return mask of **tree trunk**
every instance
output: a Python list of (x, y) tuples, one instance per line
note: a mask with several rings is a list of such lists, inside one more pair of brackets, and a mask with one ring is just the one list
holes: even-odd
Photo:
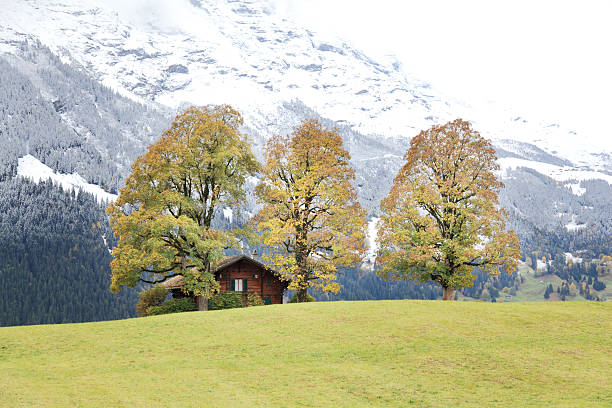
[(297, 275), (299, 287), (296, 291), (296, 299), (298, 303), (307, 302), (308, 292), (307, 294), (309, 272), (308, 268), (305, 242), (307, 241), (306, 234), (302, 228), (298, 232), (298, 238), (296, 239), (295, 252), (295, 258), (297, 269)]
[(443, 300), (454, 300), (454, 294), (455, 290), (453, 288), (447, 287), (443, 287)]
[(307, 288), (301, 288), (296, 291), (296, 294), (297, 302), (301, 303), (302, 302), (307, 302), (308, 292), (307, 293)]
[(207, 298), (203, 296), (196, 296), (196, 302), (198, 309), (198, 311), (207, 311), (208, 309), (208, 298)]

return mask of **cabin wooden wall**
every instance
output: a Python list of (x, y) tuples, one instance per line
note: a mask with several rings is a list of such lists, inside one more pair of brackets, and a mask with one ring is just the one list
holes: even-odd
[(230, 285), (231, 279), (247, 279), (247, 293), (258, 293), (262, 298), (270, 297), (271, 304), (281, 304), (284, 286), (280, 280), (270, 272), (261, 268), (255, 264), (243, 259), (217, 272), (216, 277), (220, 284), (220, 292), (231, 291)]

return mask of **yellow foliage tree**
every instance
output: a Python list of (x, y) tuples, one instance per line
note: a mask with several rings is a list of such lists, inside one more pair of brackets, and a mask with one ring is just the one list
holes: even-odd
[(256, 187), (256, 193), (263, 207), (253, 220), (256, 227), (262, 234), (263, 242), (270, 247), (271, 252), (264, 255), (290, 283), (290, 288), (296, 290), (298, 302), (307, 301), (307, 289), (311, 287), (323, 291), (338, 292), (340, 288), (336, 275), (337, 267), (353, 265), (361, 261), (364, 250), (365, 213), (359, 204), (351, 183), (354, 179), (354, 172), (349, 163), (350, 155), (342, 146), (342, 140), (336, 131), (323, 128), (319, 122), (310, 120), (296, 127), (291, 135), (274, 137), (268, 140), (265, 153), (266, 162), (263, 171), (263, 181)]
[(570, 296), (576, 296), (578, 292), (578, 290), (575, 283), (573, 282), (572, 282), (569, 287)]
[(604, 255), (602, 254), (599, 259), (598, 265), (597, 265), (596, 269), (597, 271), (599, 276), (604, 276), (609, 274), (612, 273), (612, 256)]
[(245, 193), (242, 187), (247, 176), (255, 174), (260, 167), (252, 153), (247, 138), (237, 130), (243, 121), (240, 114), (228, 105), (213, 107), (192, 107), (176, 117), (171, 126), (158, 141), (149, 147), (147, 152), (136, 160), (117, 201), (107, 209), (115, 236), (120, 240), (113, 250), (111, 290), (116, 293), (122, 286), (133, 287), (139, 282), (159, 283), (179, 274), (185, 276), (186, 288), (198, 295), (208, 296), (218, 288), (209, 267), (223, 256), (223, 250), (234, 243), (228, 233), (210, 228), (216, 209), (221, 205), (235, 205), (244, 201)]
[(471, 127), (469, 123), (458, 119), (441, 126), (435, 126), (414, 137), (405, 156), (406, 162), (396, 177), (390, 193), (381, 203), (382, 215), (379, 236), (379, 261), (382, 267), (378, 273), (384, 278), (409, 279), (438, 282), (443, 287), (443, 299), (452, 301), (455, 289), (473, 285), (472, 270), (476, 267), (495, 275), (502, 268), (511, 273), (516, 269), (521, 254), (518, 239), (514, 231), (506, 231), (504, 218), (505, 212), (498, 205), (498, 191), (504, 185), (494, 176), (498, 168), (495, 152), (490, 143)]

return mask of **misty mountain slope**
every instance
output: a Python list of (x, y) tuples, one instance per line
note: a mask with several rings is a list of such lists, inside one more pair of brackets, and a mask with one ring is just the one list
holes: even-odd
[[(67, 61), (74, 61), (97, 79), (123, 94), (146, 103), (153, 100), (172, 107), (185, 104), (231, 103), (243, 113), (246, 125), (255, 136), (255, 151), (261, 150), (264, 140), (276, 131), (278, 122), (290, 123), (284, 104), (288, 101), (299, 100), (322, 116), (376, 140), (407, 141), (419, 131), (458, 117), (468, 118), (483, 135), (493, 139), (498, 148), (531, 161), (536, 161), (600, 172), (612, 172), (612, 157), (606, 147), (594, 146), (586, 135), (579, 135), (558, 125), (532, 122), (513, 112), (483, 112), (445, 96), (425, 83), (409, 75), (394, 61), (375, 61), (339, 39), (325, 38), (276, 15), (271, 4), (265, 1), (224, 1), (212, 2), (180, 0), (169, 6), (153, 1), (145, 9), (111, 1), (42, 1), (12, 3), (0, 17), (0, 49), (14, 53), (18, 39), (35, 37), (47, 45)], [(353, 157), (359, 156), (358, 149), (352, 149)], [(361, 150), (367, 155), (369, 150), (364, 146)]]
[(569, 160), (563, 159), (548, 153), (532, 144), (506, 139), (495, 140), (495, 145), (498, 158), (515, 158), (551, 164), (559, 166), (572, 166), (572, 164)]
[[(266, 2), (191, 2), (175, 1), (171, 7), (138, 11), (128, 8), (115, 12), (100, 2), (86, 1), (28, 1), (10, 6), (3, 14), (4, 38), (18, 39), (26, 34), (35, 36), (60, 54), (65, 50), (75, 59), (96, 75), (101, 82), (140, 98), (175, 106), (182, 102), (213, 103), (228, 102), (252, 108), (265, 105), (269, 110), (283, 100), (299, 99), (325, 116), (355, 126), (362, 131), (396, 135), (413, 133), (424, 125), (433, 105), (440, 116), (446, 108), (445, 117), (451, 118), (450, 112), (439, 98), (428, 93), (428, 85), (414, 80), (408, 83), (396, 62), (384, 63), (374, 61), (341, 41), (329, 42), (306, 29), (274, 16)], [(405, 115), (410, 115), (410, 121), (402, 120)]]
[[(389, 191), (393, 177), (399, 169), (403, 160), (403, 156), (408, 146), (408, 141), (404, 139), (381, 138), (374, 135), (365, 135), (344, 124), (336, 122), (322, 116), (299, 100), (294, 100), (290, 102), (285, 102), (277, 108), (276, 116), (270, 118), (266, 125), (266, 134), (288, 134), (292, 132), (294, 126), (305, 120), (312, 119), (318, 120), (324, 126), (328, 128), (335, 128), (342, 137), (344, 146), (349, 152), (351, 156), (351, 163), (355, 170), (356, 176), (354, 185), (361, 204), (369, 210), (370, 214), (376, 214), (380, 201)], [(261, 160), (266, 137), (248, 125), (244, 130), (250, 135), (255, 135), (254, 152)]]
[(548, 153), (594, 169), (612, 171), (612, 145), (598, 147), (588, 136), (556, 124), (529, 120), (514, 111), (478, 110), (447, 96), (411, 75), (395, 60), (375, 61), (340, 39), (324, 37), (275, 14), (272, 1), (189, 1), (133, 3), (109, 0), (95, 1), (59, 0), (26, 0), (6, 6), (0, 18), (0, 49), (13, 53), (15, 41), (31, 36), (39, 39), (64, 59), (76, 61), (103, 83), (124, 94), (142, 101), (156, 101), (174, 108), (184, 102), (193, 104), (230, 103), (244, 113), (247, 122), (256, 123), (273, 114), (282, 102), (298, 99), (325, 117), (365, 134), (375, 134), (381, 137), (412, 137), (422, 129), (460, 117), (472, 121), (484, 136), (495, 140), (508, 139), (534, 144)]
[(0, 68), (4, 79), (0, 85), (0, 109), (3, 113), (0, 124), (2, 142), (11, 145), (13, 151), (3, 162), (9, 162), (12, 169), (7, 169), (12, 175), (17, 157), (29, 153), (55, 170), (65, 173), (77, 172), (87, 180), (114, 190), (122, 185), (133, 161), (148, 145), (157, 139), (170, 120), (168, 110), (151, 108), (120, 96), (91, 78), (85, 73), (63, 63), (45, 47), (39, 44), (19, 43), (18, 53), (0, 56)]

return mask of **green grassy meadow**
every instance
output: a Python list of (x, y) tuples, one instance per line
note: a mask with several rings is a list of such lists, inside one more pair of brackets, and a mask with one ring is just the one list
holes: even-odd
[(0, 406), (85, 407), (333, 407), (510, 407), (612, 407), (612, 303), (574, 302), (504, 303), (420, 301), (370, 301), (292, 304), (206, 312), (196, 312), (108, 322), (0, 328)]

